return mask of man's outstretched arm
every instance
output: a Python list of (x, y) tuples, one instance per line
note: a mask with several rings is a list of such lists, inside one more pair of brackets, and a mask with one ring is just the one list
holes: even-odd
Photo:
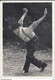
[(19, 18), (18, 22), (22, 27), (23, 25), (23, 21), (28, 11), (28, 9), (27, 8), (23, 8), (23, 12), (24, 12), (20, 19)]
[(29, 28), (33, 31), (38, 25), (38, 24), (44, 20), (47, 14), (47, 8), (45, 8), (44, 13), (44, 14), (41, 18), (36, 21), (35, 21), (31, 24)]
[(44, 15), (38, 20), (37, 21), (38, 24), (43, 21), (43, 18), (44, 20), (47, 14), (47, 8), (45, 8), (44, 13)]

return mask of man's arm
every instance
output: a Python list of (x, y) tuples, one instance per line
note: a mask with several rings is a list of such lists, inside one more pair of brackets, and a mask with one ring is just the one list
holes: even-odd
[(38, 24), (44, 20), (47, 14), (47, 9), (45, 7), (44, 14), (38, 21), (37, 19), (37, 22)]
[(24, 12), (20, 19), (19, 18), (18, 22), (22, 27), (23, 25), (23, 21), (28, 11), (28, 9), (27, 8), (23, 8), (23, 12)]
[(41, 18), (36, 21), (35, 21), (31, 24), (29, 28), (31, 28), (29, 29), (33, 31), (38, 25), (38, 24), (44, 20), (47, 14), (47, 9), (45, 7), (44, 14)]

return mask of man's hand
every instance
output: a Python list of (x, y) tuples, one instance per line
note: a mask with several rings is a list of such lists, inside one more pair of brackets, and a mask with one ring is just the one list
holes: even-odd
[(20, 19), (19, 21), (18, 19), (18, 23), (22, 26), (23, 26), (23, 21), (28, 11), (28, 9), (27, 8), (23, 8), (23, 12), (24, 12)]
[(47, 14), (47, 8), (45, 8), (44, 13), (45, 18)]
[(27, 8), (23, 8), (23, 12), (26, 13), (28, 12), (28, 9)]

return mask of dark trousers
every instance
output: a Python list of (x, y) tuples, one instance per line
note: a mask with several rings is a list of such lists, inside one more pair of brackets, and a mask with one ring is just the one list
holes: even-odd
[(28, 72), (30, 64), (31, 63), (37, 67), (40, 68), (44, 66), (45, 64), (46, 63), (42, 62), (34, 57), (34, 53), (36, 50), (38, 46), (38, 37), (36, 35), (31, 41), (27, 42), (27, 52), (26, 59), (23, 70), (25, 70), (25, 72)]

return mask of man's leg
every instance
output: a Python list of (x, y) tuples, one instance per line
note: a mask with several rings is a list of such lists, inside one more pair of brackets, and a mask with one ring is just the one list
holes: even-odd
[[(42, 69), (41, 70), (42, 72), (44, 69), (47, 65), (47, 64), (39, 60), (34, 57), (34, 53), (36, 49), (35, 50), (35, 45), (37, 45), (35, 41), (36, 41), (35, 38), (36, 40), (36, 36), (33, 40), (34, 41), (29, 42), (27, 46), (27, 52), (28, 52), (26, 57), (26, 61), (24, 66), (24, 70), (28, 71), (29, 69), (30, 63), (31, 63), (37, 67)], [(33, 43), (34, 43), (34, 44), (33, 45)]]
[(46, 65), (47, 67), (46, 63), (43, 62), (37, 59), (33, 56), (32, 59), (30, 56), (30, 60), (32, 64), (39, 68), (44, 68)]
[(23, 70), (24, 70), (26, 74), (27, 71), (27, 74), (29, 69), (30, 63), (30, 58), (29, 58), (27, 53), (26, 59)]
[(47, 67), (47, 64), (35, 58), (33, 54), (35, 53), (33, 52), (31, 52), (27, 54), (25, 64), (23, 70), (25, 70), (25, 73), (28, 72), (30, 64), (31, 63), (37, 67), (42, 69), (41, 70), (42, 72), (44, 69), (46, 65)]
[[(29, 51), (31, 55), (29, 55), (30, 59), (30, 62), (34, 65), (39, 68), (41, 68), (41, 71), (45, 70), (43, 69), (48, 65), (46, 63), (39, 60), (34, 57), (34, 53), (36, 49), (37, 51), (39, 44), (39, 40), (37, 36), (35, 36), (31, 42), (30, 44), (30, 48)], [(33, 55), (31, 58), (32, 53)]]
[(31, 61), (30, 60), (30, 56), (33, 57), (33, 54), (35, 50), (34, 47), (32, 51), (31, 49), (30, 42), (29, 42), (25, 45), (27, 45), (27, 52), (26, 59), (23, 70), (25, 70), (25, 72), (28, 72)]

